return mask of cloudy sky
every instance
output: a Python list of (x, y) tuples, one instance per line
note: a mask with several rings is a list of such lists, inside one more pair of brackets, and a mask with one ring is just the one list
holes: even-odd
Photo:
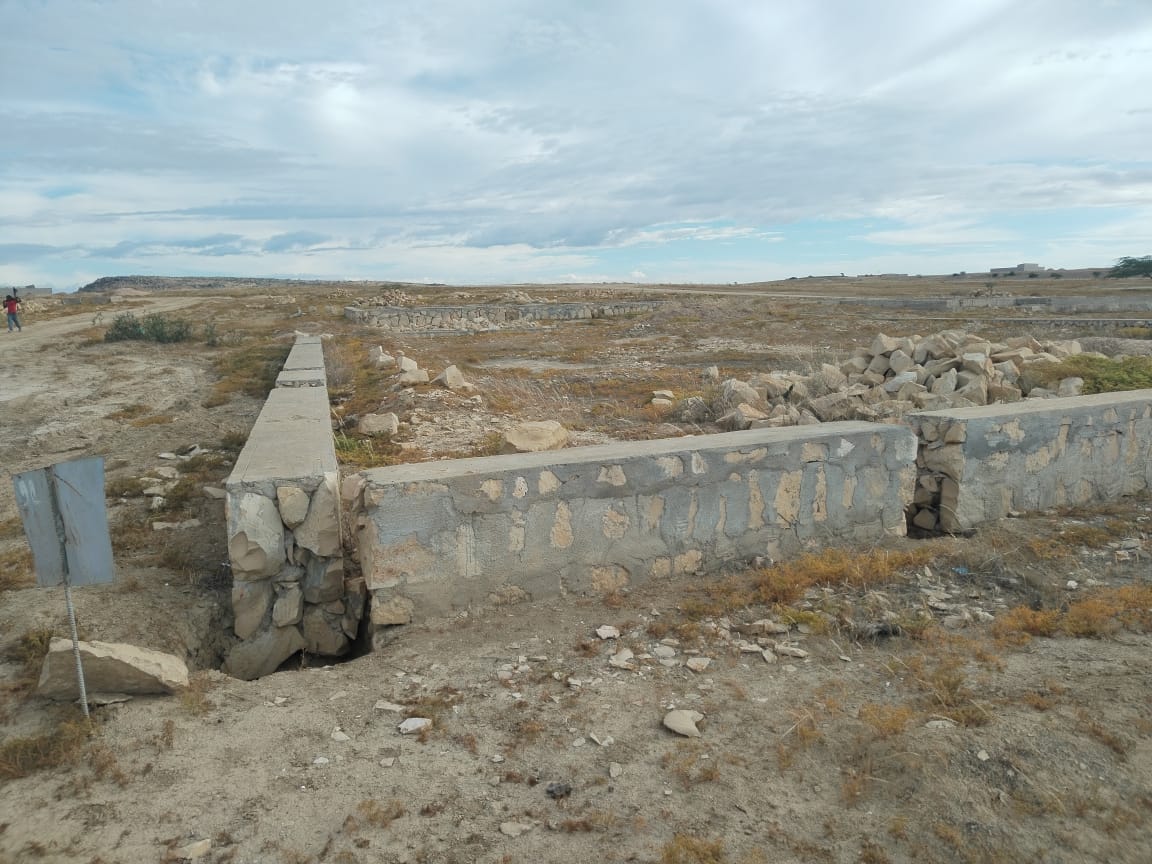
[(0, 284), (40, 284), (67, 291), (105, 274), (237, 275), (484, 283), (538, 281), (744, 281), (828, 273), (944, 273), (1037, 261), (1047, 266), (1099, 266), (1123, 255), (1152, 255), (1152, 1), (1136, 0), (325, 0), (0, 0)]

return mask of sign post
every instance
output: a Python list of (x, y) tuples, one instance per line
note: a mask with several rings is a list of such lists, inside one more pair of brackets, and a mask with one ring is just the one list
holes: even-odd
[(78, 633), (71, 587), (112, 582), (114, 572), (104, 495), (104, 463), (102, 457), (92, 457), (62, 463), (16, 475), (13, 479), (16, 502), (34, 558), (38, 587), (54, 587), (63, 585), (76, 665), (80, 700), (85, 717), (89, 716), (86, 687), (79, 647)]

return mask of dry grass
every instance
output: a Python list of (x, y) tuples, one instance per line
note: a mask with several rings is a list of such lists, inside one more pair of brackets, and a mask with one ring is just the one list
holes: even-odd
[(661, 759), (661, 767), (673, 775), (685, 790), (700, 784), (718, 781), (720, 777), (720, 770), (716, 761), (699, 742), (697, 741), (677, 742), (673, 749), (666, 752)]
[(262, 343), (254, 345), (243, 345), (218, 358), (215, 363), (217, 373), (220, 377), (202, 406), (206, 408), (216, 407), (227, 403), (237, 393), (263, 400), (275, 385), (276, 379), (291, 349), (291, 344), (286, 342)]
[(68, 765), (79, 764), (85, 745), (93, 730), (91, 723), (83, 720), (66, 720), (50, 731), (39, 735), (6, 739), (0, 746), (0, 779), (9, 780), (27, 776), (38, 771)]
[(1134, 585), (1115, 588), (1100, 589), (1072, 603), (1064, 610), (1035, 610), (1025, 607), (1016, 607), (999, 616), (992, 626), (991, 631), (994, 637), (1003, 644), (1024, 645), (1033, 637), (1052, 637), (1062, 634), (1075, 637), (1106, 637), (1124, 629), (1140, 632), (1152, 631), (1152, 586)]
[(189, 684), (180, 694), (180, 701), (185, 710), (194, 715), (202, 716), (213, 710), (216, 706), (208, 697), (208, 693), (215, 688), (216, 684), (206, 672), (197, 672), (189, 677)]
[(723, 839), (711, 840), (678, 833), (661, 848), (660, 864), (723, 864), (726, 860)]
[(915, 712), (910, 706), (873, 703), (865, 703), (858, 709), (858, 719), (868, 726), (873, 737), (879, 739), (887, 739), (901, 734), (915, 716)]
[(0, 552), (0, 591), (14, 590), (32, 587), (35, 583), (35, 577), (32, 554), (30, 548), (24, 543)]
[(374, 828), (383, 829), (388, 827), (397, 819), (406, 815), (406, 809), (403, 802), (398, 799), (392, 799), (384, 804), (372, 799), (366, 799), (357, 804), (357, 812), (364, 823)]

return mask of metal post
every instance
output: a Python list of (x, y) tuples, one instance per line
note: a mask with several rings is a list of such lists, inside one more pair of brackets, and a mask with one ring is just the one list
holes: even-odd
[(79, 646), (78, 632), (70, 585), (68, 559), (66, 547), (66, 531), (59, 505), (56, 485), (58, 481), (54, 471), (50, 468), (48, 473), (49, 477), (49, 493), (60, 545), (63, 581), (67, 611), (70, 627), (82, 710), (86, 719), (90, 719), (85, 680)]
[(66, 603), (77, 673), (81, 705), (85, 718), (90, 719), (89, 709), (86, 690), (86, 685), (79, 647), (78, 632), (74, 608), (72, 600), (70, 583), (66, 580), (64, 584)]

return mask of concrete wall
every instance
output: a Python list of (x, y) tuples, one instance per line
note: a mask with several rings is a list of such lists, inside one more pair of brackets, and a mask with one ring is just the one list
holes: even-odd
[(1147, 489), (1152, 483), (1152, 390), (1134, 391), (952, 410), (919, 413), (909, 418), (921, 437), (919, 496), (924, 489), (935, 490), (935, 501), (927, 504), (938, 508), (941, 528), (949, 532), (964, 531), (1009, 514), (1113, 499)]
[(485, 603), (608, 590), (680, 573), (712, 570), (723, 564), (763, 555), (780, 558), (812, 544), (841, 541), (869, 542), (905, 532), (904, 510), (915, 484), (916, 440), (906, 427), (860, 423), (835, 423), (799, 428), (762, 430), (370, 469), (345, 485), (352, 497), (361, 566), (372, 598), (372, 623), (387, 626)]
[(345, 579), (342, 550), (338, 466), (332, 437), (328, 394), (323, 378), (323, 359), (319, 337), (299, 337), (281, 376), (289, 374), (292, 384), (272, 390), (226, 484), (228, 548), (233, 578), (232, 598), (236, 633), (242, 640), (229, 654), (223, 670), (239, 678), (254, 678), (271, 672), (296, 651), (336, 656), (345, 653), (358, 630), (365, 597), (362, 579)]
[(576, 320), (622, 316), (652, 309), (659, 305), (655, 302), (592, 302), (586, 303), (539, 303), (460, 305), (456, 306), (370, 307), (345, 307), (345, 317), (351, 320), (399, 331), (424, 330), (463, 330), (496, 329), (510, 325), (559, 320)]

